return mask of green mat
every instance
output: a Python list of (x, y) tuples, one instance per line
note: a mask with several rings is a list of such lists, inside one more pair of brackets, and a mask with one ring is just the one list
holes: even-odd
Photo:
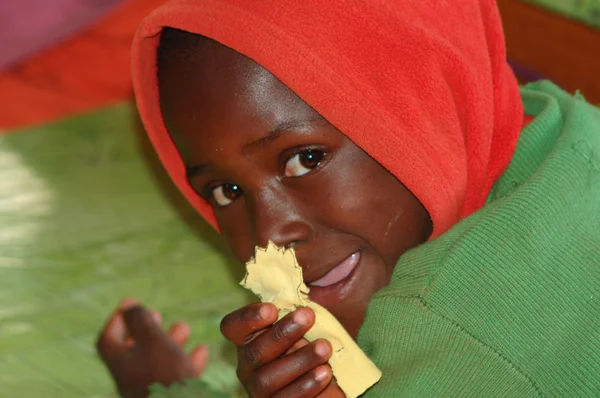
[(600, 0), (523, 0), (552, 10), (565, 16), (579, 21), (592, 27), (600, 29)]
[(94, 353), (94, 340), (106, 317), (124, 296), (133, 296), (163, 313), (166, 322), (184, 319), (190, 321), (193, 331), (191, 343), (203, 342), (210, 345), (212, 358), (204, 379), (223, 390), (236, 385), (231, 352), (220, 336), (218, 325), (223, 315), (248, 301), (248, 297), (238, 283), (244, 270), (224, 254), (223, 243), (186, 204), (170, 183), (150, 151), (129, 104), (123, 104), (100, 112), (0, 137), (0, 397), (114, 397), (112, 382)]

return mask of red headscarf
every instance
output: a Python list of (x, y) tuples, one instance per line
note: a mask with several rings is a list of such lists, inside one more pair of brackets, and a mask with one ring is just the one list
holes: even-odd
[(164, 125), (159, 106), (156, 59), (161, 29), (171, 27), (209, 37), (249, 57), (272, 73), (325, 118), (397, 177), (424, 205), (433, 220), (433, 237), (439, 236), (459, 220), (482, 207), (492, 186), (510, 162), (523, 121), (523, 109), (516, 80), (506, 61), (505, 46), (499, 14), (494, 0), (376, 0), (372, 1), (348, 0), (325, 1), (317, 0), (176, 0), (155, 11), (142, 24), (134, 41), (133, 54), (133, 79), (139, 110), (153, 145), (174, 182), (193, 205), (217, 229), (212, 208), (189, 185), (182, 160)]

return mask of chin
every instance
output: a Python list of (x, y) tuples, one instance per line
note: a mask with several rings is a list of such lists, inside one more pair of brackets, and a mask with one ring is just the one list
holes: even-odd
[(384, 266), (378, 262), (372, 261), (374, 256), (369, 256), (364, 254), (355, 268), (346, 278), (332, 285), (324, 287), (309, 286), (310, 290), (309, 296), (311, 300), (319, 304), (324, 307), (336, 317), (352, 337), (356, 339), (359, 330), (364, 320), (368, 303), (372, 295), (389, 283), (389, 277)]

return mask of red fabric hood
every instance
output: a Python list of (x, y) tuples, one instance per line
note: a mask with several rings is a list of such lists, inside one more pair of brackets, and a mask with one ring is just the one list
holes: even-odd
[(133, 54), (133, 80), (139, 110), (153, 145), (174, 182), (193, 205), (217, 229), (213, 210), (188, 184), (183, 163), (164, 125), (159, 108), (156, 57), (161, 30), (167, 26), (207, 36), (249, 57), (270, 71), (324, 117), (391, 172), (412, 191), (427, 209), (434, 223), (434, 238), (483, 205), (492, 186), (510, 162), (523, 121), (523, 111), (517, 83), (506, 61), (505, 46), (500, 17), (493, 0), (382, 0), (376, 1), (342, 0), (325, 2), (320, 0), (176, 0), (155, 11), (142, 24), (134, 41)]

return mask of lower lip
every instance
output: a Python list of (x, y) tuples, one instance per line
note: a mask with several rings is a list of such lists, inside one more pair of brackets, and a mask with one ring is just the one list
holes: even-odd
[[(347, 261), (351, 261), (354, 263), (349, 271), (344, 272), (342, 273), (347, 275), (339, 280), (325, 286), (314, 286), (309, 284), (309, 296), (313, 302), (314, 301), (326, 307), (326, 308), (338, 302), (344, 301), (345, 299), (351, 292), (358, 279), (361, 261), (361, 254), (360, 251), (350, 256), (336, 267), (344, 266)], [(354, 255), (354, 261), (351, 260)]]

